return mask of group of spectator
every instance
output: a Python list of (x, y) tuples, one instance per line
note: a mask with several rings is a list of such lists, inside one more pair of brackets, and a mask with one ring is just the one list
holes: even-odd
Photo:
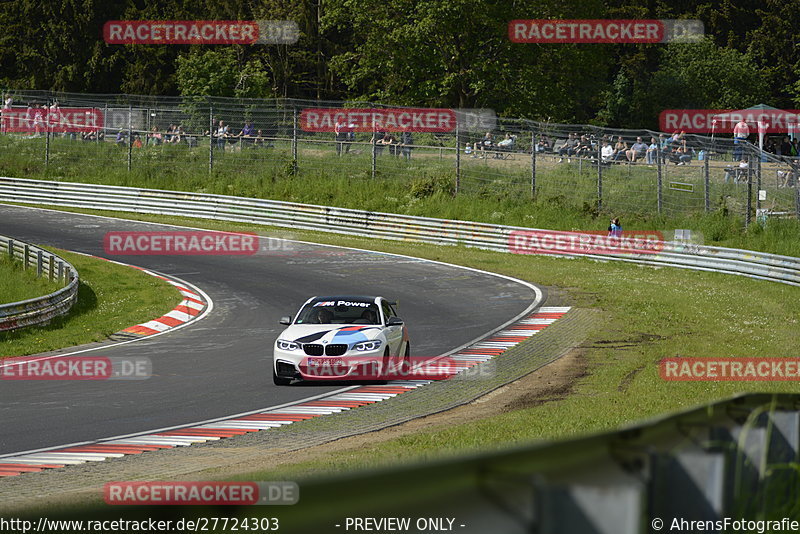
[(678, 165), (687, 165), (693, 159), (694, 149), (688, 145), (684, 132), (676, 132), (667, 138), (661, 133), (658, 139), (651, 137), (648, 144), (641, 136), (637, 136), (634, 142), (629, 145), (622, 136), (617, 136), (616, 140), (606, 134), (597, 139), (589, 134), (579, 135), (571, 132), (556, 152), (559, 157), (558, 162), (575, 157), (596, 159), (599, 142), (600, 152), (600, 162), (607, 164), (617, 164), (622, 162), (633, 163), (644, 160), (647, 165), (651, 166), (656, 164), (660, 153), (661, 163), (672, 162)]
[[(397, 157), (403, 156), (403, 158), (407, 160), (411, 159), (412, 151), (414, 143), (412, 132), (406, 129), (396, 134), (382, 130), (377, 129), (373, 132), (370, 142), (375, 152), (376, 156), (382, 153), (384, 148), (387, 148), (389, 155)], [(355, 132), (356, 126), (340, 120), (334, 125), (334, 139), (336, 147), (336, 152), (339, 156), (349, 153), (351, 145), (356, 141), (356, 137)]]
[(516, 136), (507, 132), (502, 140), (495, 142), (494, 135), (490, 132), (486, 132), (481, 140), (473, 144), (467, 143), (464, 152), (474, 158), (485, 158), (487, 153), (494, 153), (495, 156), (512, 150), (516, 141)]
[(793, 141), (789, 136), (785, 136), (782, 138), (778, 138), (768, 137), (765, 141), (764, 146), (764, 150), (769, 153), (779, 156), (785, 160), (798, 157), (800, 154), (800, 138), (795, 138)]

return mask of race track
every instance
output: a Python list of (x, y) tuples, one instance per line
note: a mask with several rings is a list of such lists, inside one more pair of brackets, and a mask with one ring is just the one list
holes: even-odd
[(196, 285), (212, 299), (215, 308), (207, 318), (174, 332), (125, 345), (106, 347), (89, 354), (118, 357), (148, 356), (152, 361), (154, 377), (141, 381), (0, 381), (0, 454), (20, 452), (186, 424), (286, 403), (342, 388), (338, 385), (273, 386), (270, 373), (271, 348), (282, 327), (277, 322), (282, 315), (293, 315), (308, 296), (324, 294), (379, 294), (399, 301), (399, 313), (408, 324), (414, 354), (429, 356), (445, 353), (499, 327), (528, 309), (537, 297), (532, 288), (515, 281), (454, 266), (385, 254), (288, 241), (284, 250), (265, 251), (252, 256), (106, 256), (102, 238), (107, 231), (150, 231), (171, 229), (167, 226), (12, 206), (0, 205), (0, 233), (34, 243), (107, 257), (177, 277)]

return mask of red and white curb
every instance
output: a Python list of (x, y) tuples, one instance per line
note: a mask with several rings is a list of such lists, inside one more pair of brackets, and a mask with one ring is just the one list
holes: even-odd
[[(0, 457), (0, 478), (90, 462), (102, 461), (127, 455), (191, 445), (270, 429), (383, 401), (430, 383), (430, 379), (393, 381), (385, 385), (362, 386), (328, 396), (271, 409), (189, 427), (169, 429), (138, 435), (115, 438), (50, 450)], [(541, 307), (536, 312), (447, 357), (458, 364), (456, 368), (448, 367), (446, 372), (452, 375), (499, 356), (508, 349), (532, 337), (569, 312), (570, 307)], [(138, 326), (149, 329), (151, 321)]]
[(164, 332), (175, 327), (182, 326), (198, 317), (208, 307), (208, 300), (201, 292), (189, 287), (187, 283), (173, 280), (162, 275), (144, 268), (101, 257), (82, 254), (109, 262), (139, 270), (146, 274), (160, 279), (174, 286), (184, 298), (173, 310), (158, 318), (133, 326), (124, 329), (116, 334), (123, 333), (138, 336), (148, 336)]

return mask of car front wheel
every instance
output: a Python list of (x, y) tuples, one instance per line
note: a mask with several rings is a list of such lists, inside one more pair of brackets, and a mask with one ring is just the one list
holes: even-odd
[(282, 377), (278, 376), (274, 369), (273, 370), (273, 381), (274, 385), (281, 386), (285, 386), (290, 384), (291, 382), (291, 378)]

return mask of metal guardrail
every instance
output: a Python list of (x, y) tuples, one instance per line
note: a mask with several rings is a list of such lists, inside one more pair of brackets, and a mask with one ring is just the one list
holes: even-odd
[(30, 326), (43, 324), (60, 315), (66, 314), (77, 300), (79, 277), (77, 270), (67, 261), (55, 254), (31, 244), (0, 235), (0, 251), (12, 260), (21, 261), (25, 270), (35, 266), (38, 277), (45, 276), (54, 281), (63, 281), (65, 286), (57, 291), (41, 297), (0, 305), (0, 331), (11, 331)]
[[(474, 222), (439, 219), (260, 199), (186, 192), (0, 177), (0, 200), (14, 202), (212, 219), (387, 239), (474, 247), (502, 252), (515, 251), (513, 240), (521, 232), (547, 232), (554, 235), (568, 233)], [(603, 260), (624, 261), (657, 266), (668, 266), (738, 275), (800, 286), (800, 258), (729, 248), (691, 245), (675, 242), (666, 242), (658, 253), (644, 251), (624, 254), (575, 254)]]

